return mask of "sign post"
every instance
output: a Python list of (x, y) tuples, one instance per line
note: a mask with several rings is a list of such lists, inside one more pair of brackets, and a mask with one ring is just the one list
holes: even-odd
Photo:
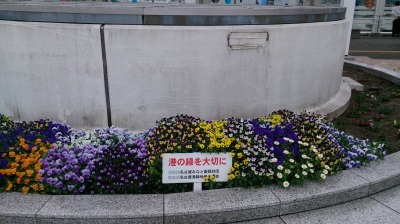
[(213, 181), (218, 182), (224, 182), (228, 181), (228, 175), (232, 166), (232, 158), (230, 153), (165, 153), (162, 155), (163, 161), (162, 165), (163, 169), (162, 178), (162, 183), (166, 184), (173, 183), (194, 183), (193, 187), (193, 191), (201, 191), (203, 182)]

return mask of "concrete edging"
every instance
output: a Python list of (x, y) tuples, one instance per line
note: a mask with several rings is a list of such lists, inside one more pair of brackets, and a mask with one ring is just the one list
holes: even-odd
[(353, 61), (349, 60), (344, 60), (344, 64), (349, 66), (360, 70), (367, 73), (368, 74), (373, 75), (377, 77), (385, 79), (394, 83), (399, 83), (400, 81), (400, 74), (396, 72), (386, 69), (372, 65), (370, 65), (363, 63)]

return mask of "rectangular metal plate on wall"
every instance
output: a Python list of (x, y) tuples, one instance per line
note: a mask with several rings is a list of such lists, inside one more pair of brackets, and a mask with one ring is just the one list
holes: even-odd
[(257, 49), (266, 46), (269, 36), (268, 32), (233, 32), (228, 35), (228, 46), (233, 50), (234, 50)]

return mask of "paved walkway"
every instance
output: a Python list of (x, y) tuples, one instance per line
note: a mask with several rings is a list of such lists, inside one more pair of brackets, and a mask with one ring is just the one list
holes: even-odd
[(315, 210), (289, 215), (273, 218), (264, 219), (246, 222), (241, 222), (248, 224), (259, 224), (263, 223), (284, 224), (312, 224), (316, 223), (339, 224), (345, 224), (349, 223), (354, 224), (370, 224), (374, 223), (385, 224), (393, 224), (400, 223), (400, 186), (398, 186), (387, 190), (364, 198), (341, 204), (333, 206)]

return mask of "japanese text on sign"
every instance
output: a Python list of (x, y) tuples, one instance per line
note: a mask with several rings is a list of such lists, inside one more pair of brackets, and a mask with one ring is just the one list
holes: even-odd
[(206, 182), (203, 180), (207, 177), (213, 177), (213, 181), (222, 182), (227, 181), (229, 172), (232, 165), (232, 159), (229, 153), (164, 153), (163, 156), (163, 168), (162, 183), (187, 183)]

